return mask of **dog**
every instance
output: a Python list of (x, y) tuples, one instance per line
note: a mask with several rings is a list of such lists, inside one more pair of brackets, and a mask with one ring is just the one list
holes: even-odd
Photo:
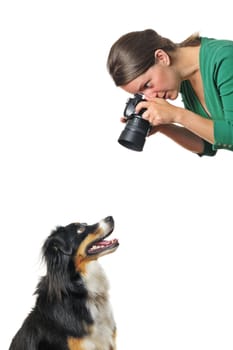
[(119, 247), (119, 239), (105, 240), (114, 231), (114, 218), (109, 216), (92, 225), (84, 223), (73, 223), (66, 226), (60, 226), (53, 230), (43, 244), (42, 249), (42, 257), (46, 264), (46, 274), (40, 278), (35, 291), (36, 297), (35, 305), (11, 341), (9, 350), (116, 350), (116, 326), (109, 298), (109, 283), (105, 273), (98, 261), (99, 257), (112, 253)]

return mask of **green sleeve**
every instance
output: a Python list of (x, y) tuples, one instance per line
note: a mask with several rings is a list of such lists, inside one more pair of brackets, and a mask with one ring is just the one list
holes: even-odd
[(224, 119), (214, 119), (214, 139), (215, 137), (214, 149), (224, 148), (225, 149), (233, 150), (233, 46), (230, 46), (218, 51), (218, 60), (215, 69), (214, 76), (220, 97), (222, 105), (224, 115)]

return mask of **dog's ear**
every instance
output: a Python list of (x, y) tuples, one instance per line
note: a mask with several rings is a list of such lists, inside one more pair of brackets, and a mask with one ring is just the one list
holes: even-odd
[(69, 278), (70, 264), (72, 253), (72, 240), (70, 240), (63, 228), (59, 228), (49, 236), (44, 243), (42, 250), (43, 257), (45, 260), (47, 267), (47, 274), (46, 279), (48, 283), (48, 294), (50, 298), (54, 296), (60, 299), (62, 294), (67, 294), (67, 282)]
[(43, 247), (43, 253), (46, 257), (47, 253), (49, 256), (54, 255), (61, 253), (65, 255), (71, 255), (72, 253), (72, 245), (67, 233), (63, 227), (57, 227), (46, 240)]
[(60, 252), (64, 254), (65, 255), (69, 255), (69, 257), (72, 253), (72, 246), (68, 243), (70, 242), (65, 241), (62, 237), (55, 237), (51, 239), (49, 245), (50, 245), (50, 249), (54, 251), (56, 254), (56, 252)]

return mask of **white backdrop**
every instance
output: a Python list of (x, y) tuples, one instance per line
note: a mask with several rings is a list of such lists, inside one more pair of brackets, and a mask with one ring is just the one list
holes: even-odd
[(0, 70), (1, 99), (0, 108), (1, 196), (1, 239), (0, 270), (1, 276), (0, 321), (2, 325), (1, 348), (7, 349), (13, 336), (34, 304), (33, 293), (39, 278), (44, 271), (40, 263), (40, 251), (43, 241), (54, 227), (76, 221), (95, 222), (110, 214), (116, 220), (115, 237), (119, 238), (120, 246), (116, 253), (100, 259), (110, 280), (112, 302), (118, 329), (118, 349), (199, 350), (233, 350), (233, 303), (232, 176), (233, 152), (221, 151), (213, 158), (201, 158), (186, 151), (161, 135), (156, 135), (147, 140), (143, 152), (139, 153), (127, 150), (116, 142), (123, 127), (119, 120), (129, 95), (115, 87), (106, 69), (107, 54), (112, 43), (121, 35), (129, 31), (151, 28), (177, 42), (197, 31), (204, 36), (233, 39), (231, 2), (224, 0), (216, 6), (211, 2), (203, 2), (202, 6), (184, 1), (128, 1), (123, 4), (113, 1), (28, 1), (5, 1), (0, 2), (1, 61)]

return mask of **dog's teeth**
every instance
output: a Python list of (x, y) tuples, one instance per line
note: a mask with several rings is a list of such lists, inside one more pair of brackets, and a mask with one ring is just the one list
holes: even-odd
[(112, 244), (117, 240), (115, 239), (111, 240), (104, 240), (101, 242), (90, 247), (89, 251), (91, 252), (97, 250), (106, 248), (106, 247), (111, 245)]
[(94, 250), (101, 248), (104, 248), (106, 246), (104, 244), (100, 244), (98, 245), (93, 245), (90, 249), (91, 251)]
[(103, 248), (105, 246), (103, 245), (97, 245), (99, 246), (95, 245), (91, 247), (91, 250), (94, 250), (99, 248)]

